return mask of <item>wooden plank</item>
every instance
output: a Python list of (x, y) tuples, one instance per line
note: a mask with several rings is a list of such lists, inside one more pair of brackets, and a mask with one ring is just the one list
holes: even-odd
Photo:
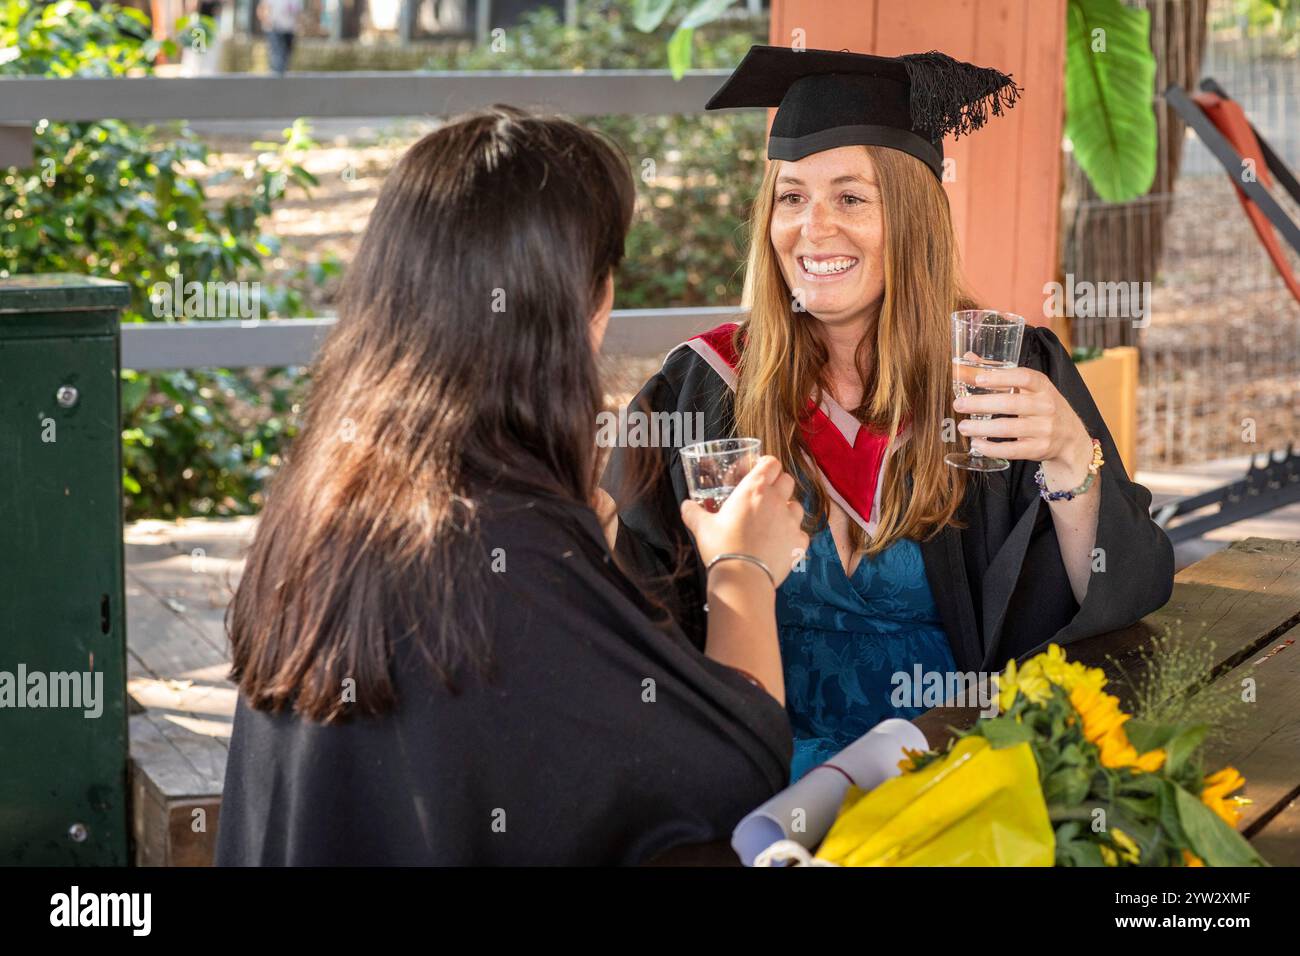
[(149, 711), (129, 718), (132, 763), (145, 773), (153, 792), (161, 802), (183, 797), (204, 797), (221, 793), (228, 754), (227, 742), (222, 737), (196, 733), (168, 719), (164, 713)]
[(131, 651), (129, 693), (144, 710), (130, 718), (132, 821), (137, 866), (206, 866), (212, 861), (230, 732), (238, 692), (229, 679), (223, 615), (242, 568), (242, 559), (256, 526), (254, 518), (173, 523), (141, 521), (127, 530), (129, 643)]
[(219, 796), (174, 802), (168, 808), (168, 839), (169, 855), (166, 865), (180, 867), (212, 866), (215, 856), (217, 830), (221, 800)]
[(1294, 799), (1288, 804), (1258, 832), (1254, 835), (1251, 841), (1254, 847), (1266, 861), (1275, 866), (1300, 866), (1300, 799)]
[(132, 773), (132, 831), (135, 847), (134, 863), (138, 866), (207, 866), (213, 863), (221, 795), (166, 800), (159, 797), (146, 773), (136, 765)]
[(159, 679), (185, 678), (193, 673), (227, 662), (227, 656), (223, 648), (214, 645), (202, 627), (187, 618), (185, 613), (176, 608), (188, 609), (183, 603), (166, 604), (166, 597), (152, 588), (147, 577), (136, 566), (127, 572), (128, 599), (127, 610), (128, 646), (139, 663), (131, 676), (147, 676)]
[[(1008, 115), (992, 120), (976, 134), (964, 158), (965, 165), (958, 165), (956, 177), (985, 185), (981, 188), (966, 188), (967, 230), (962, 250), (968, 280), (978, 290), (979, 299), (991, 308), (1019, 312), (1015, 288), (1016, 260), (1045, 244), (1046, 236), (1037, 236), (1028, 241), (1019, 233), (1019, 199), (1027, 180), (1039, 175), (1034, 157), (1023, 152), (1023, 111), (1029, 108), (1029, 92)], [(1023, 87), (1034, 86), (1034, 98), (1043, 95), (1036, 83), (1028, 83), (1023, 59), (1028, 25), (1024, 0), (978, 0), (974, 13), (970, 55), (962, 58), (1012, 74)], [(996, 243), (982, 241), (982, 231), (992, 223), (1002, 223), (1002, 235)], [(1031, 324), (1043, 323), (1041, 307), (1023, 316)], [(1027, 144), (1034, 150), (1051, 151), (1051, 140)], [(1017, 254), (1008, 256), (1007, 249), (1015, 249)]]
[(138, 522), (127, 529), (128, 590), (129, 646), (150, 677), (181, 678), (227, 660), (224, 614), (242, 570), (242, 559), (256, 529), (255, 518), (176, 523)]
[(667, 70), (540, 70), (534, 71), (368, 71), (294, 73), (281, 77), (259, 74), (229, 74), (205, 77), (7, 77), (0, 105), (0, 123), (36, 123), (41, 121), (158, 120), (253, 119), (282, 120), (287, 117), (448, 117), (502, 102), (576, 116), (696, 114), (729, 74), (727, 70), (692, 70), (676, 81)]
[(1024, 315), (1030, 323), (1045, 323), (1043, 285), (1057, 278), (1060, 270), (1060, 196), (1062, 185), (1062, 160), (1060, 149), (1063, 133), (1066, 0), (1025, 0), (1024, 52), (1009, 67), (1026, 93), (1008, 118), (1016, 125), (1022, 162), (1015, 210), (1017, 251), (1006, 264), (1012, 277), (1013, 294), (1009, 308)]
[[(175, 323), (127, 323), (122, 325), (122, 367), (140, 370), (188, 368), (220, 366), (227, 368), (275, 365), (310, 365), (337, 318), (328, 316), (317, 318), (279, 318), (246, 328), (239, 319)], [(698, 333), (744, 315), (739, 307), (720, 306), (613, 310), (602, 347), (603, 355), (655, 357), (662, 358), (672, 347)], [(316, 233), (317, 241), (324, 241), (328, 236)], [(253, 519), (228, 519), (233, 522)]]
[(137, 866), (187, 866), (210, 865), (215, 848), (215, 834), (228, 751), (224, 739), (185, 728), (159, 710), (150, 710), (130, 718), (131, 776), (131, 821)]
[(1240, 829), (1249, 836), (1264, 828), (1270, 819), (1300, 795), (1300, 626), (1274, 639), (1263, 651), (1221, 677), (1215, 685), (1230, 687), (1253, 701), (1240, 704), (1246, 713), (1241, 729), (1234, 728), (1228, 740), (1214, 742), (1206, 748), (1207, 773), (1229, 765), (1240, 771), (1248, 782), (1244, 794), (1254, 802), (1243, 808)]
[(205, 774), (189, 760), (157, 724), (157, 719), (151, 714), (134, 714), (130, 719), (131, 762), (143, 775), (149, 792), (161, 804), (171, 796), (179, 796), (212, 793), (212, 775)]
[(846, 18), (844, 9), (837, 4), (827, 3), (822, 0), (772, 0), (769, 22), (769, 44), (776, 46), (791, 47), (797, 38), (802, 40), (808, 49), (849, 50), (856, 52), (875, 52), (876, 37), (875, 22), (881, 0), (859, 0), (852, 15)]
[(955, 732), (968, 729), (979, 719), (979, 708), (938, 707), (930, 710), (911, 720), (923, 732), (931, 749), (942, 749)]
[(191, 677), (179, 680), (172, 679), (134, 678), (128, 682), (128, 689), (132, 697), (144, 708), (160, 715), (169, 716), (178, 724), (207, 735), (227, 739), (230, 735), (230, 725), (237, 699), (237, 689), (226, 677), (228, 666), (225, 662), (207, 671), (191, 672)]
[(134, 849), (134, 861), (137, 866), (167, 866), (167, 835), (165, 801), (161, 800), (153, 789), (144, 770), (133, 762), (131, 770), (131, 832)]
[(208, 556), (240, 560), (245, 554), (256, 532), (257, 520), (254, 516), (217, 519), (183, 519), (175, 521), (142, 521), (131, 524), (128, 528), (126, 538), (130, 545), (152, 545), (156, 550), (150, 552), (154, 558), (161, 559), (176, 554), (189, 554), (195, 548), (202, 548)]
[[(905, 4), (883, 3), (878, 7), (876, 47), (868, 52), (889, 57), (938, 49), (960, 60), (974, 60), (977, 0), (914, 0)], [(944, 156), (955, 163), (956, 180), (944, 184), (948, 194), (954, 230), (961, 250), (966, 274), (978, 293), (982, 293), (981, 265), (973, 244), (987, 245), (1004, 250), (1017, 249), (1006, 229), (1009, 219), (1004, 210), (995, 220), (974, 222), (971, 218), (971, 197), (974, 190), (998, 192), (1015, 176), (1014, 168), (1002, 167), (991, 180), (978, 180), (972, 163), (972, 136), (956, 140), (949, 136), (944, 142)], [(991, 126), (978, 134), (983, 149), (987, 133), (992, 132)], [(994, 307), (1010, 309), (1010, 305), (1000, 302)]]
[[(1069, 658), (1104, 669), (1111, 679), (1110, 688), (1126, 706), (1133, 703), (1143, 672), (1144, 653), (1153, 638), (1168, 636), (1182, 646), (1214, 643), (1212, 677), (1218, 677), (1257, 655), (1285, 632), (1300, 623), (1300, 542), (1248, 538), (1183, 570), (1177, 575), (1171, 602), (1132, 627), (1076, 642), (1067, 648)], [(979, 716), (976, 709), (935, 709), (915, 720), (933, 746), (940, 746), (950, 737), (949, 727), (969, 728)]]
[[(1152, 638), (1164, 636), (1181, 645), (1214, 645), (1215, 666), (1210, 677), (1217, 677), (1260, 651), (1266, 644), (1300, 622), (1300, 542), (1247, 538), (1183, 570), (1176, 576), (1174, 592), (1168, 604), (1132, 627), (1072, 644), (1071, 657), (1092, 666), (1101, 666), (1117, 677), (1126, 673), (1133, 679), (1142, 672), (1142, 654)], [(1135, 698), (1132, 683), (1121, 678), (1114, 681), (1113, 690), (1126, 705)]]

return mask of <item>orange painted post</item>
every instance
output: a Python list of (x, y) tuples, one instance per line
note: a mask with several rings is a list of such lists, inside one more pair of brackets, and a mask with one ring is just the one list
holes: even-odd
[(968, 282), (984, 306), (1021, 313), (1032, 324), (1045, 325), (1043, 285), (1057, 279), (1066, 0), (814, 0), (772, 0), (769, 43), (893, 56), (938, 49), (957, 58), (1012, 73), (1025, 94), (1013, 110), (970, 137), (944, 142), (953, 180), (946, 183)]

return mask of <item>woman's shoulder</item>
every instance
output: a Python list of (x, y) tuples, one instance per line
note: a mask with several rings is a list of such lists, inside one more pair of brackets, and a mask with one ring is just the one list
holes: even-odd
[(576, 546), (599, 542), (601, 533), (594, 511), (578, 502), (554, 495), (545, 495), (507, 487), (497, 486), (479, 489), (471, 500), (486, 547), (494, 541), (510, 544), (540, 560), (552, 555), (564, 555)]
[(725, 343), (735, 323), (727, 323), (699, 336), (681, 342), (667, 354), (660, 369), (645, 383), (635, 402), (647, 402), (653, 410), (669, 409), (694, 411), (727, 408), (735, 384), (734, 363), (738, 353), (729, 353)]
[(743, 349), (743, 322), (733, 320), (721, 324), (707, 331), (683, 341), (670, 350), (659, 373), (674, 382), (679, 382), (701, 374), (717, 375), (729, 368), (734, 368)]
[(1018, 365), (1047, 373), (1064, 361), (1071, 361), (1071, 357), (1053, 330), (1046, 326), (1032, 326), (1027, 324), (1024, 331)]

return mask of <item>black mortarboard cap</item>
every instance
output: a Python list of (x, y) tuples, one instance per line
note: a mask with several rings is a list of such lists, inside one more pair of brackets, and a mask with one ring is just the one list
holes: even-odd
[(990, 114), (996, 116), (1014, 105), (1021, 91), (1009, 75), (953, 59), (939, 52), (886, 57), (854, 53), (753, 45), (734, 72), (706, 104), (706, 110), (743, 107), (778, 107), (771, 129), (768, 146), (769, 159), (796, 160), (816, 152), (849, 145), (874, 145), (897, 149), (921, 159), (942, 180), (943, 139), (948, 133), (957, 137), (983, 127)]

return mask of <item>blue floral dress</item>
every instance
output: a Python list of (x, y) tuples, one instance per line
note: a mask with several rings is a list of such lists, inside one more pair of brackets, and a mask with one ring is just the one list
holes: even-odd
[(896, 687), (891, 678), (896, 672), (911, 674), (918, 663), (923, 671), (952, 672), (955, 666), (942, 622), (930, 588), (918, 542), (901, 539), (873, 558), (862, 558), (851, 578), (846, 574), (828, 525), (811, 538), (804, 569), (790, 572), (777, 594), (777, 619), (785, 682), (786, 704), (795, 739), (792, 781), (829, 758), (888, 717), (912, 718), (927, 708), (916, 706), (895, 707), (890, 701)]

